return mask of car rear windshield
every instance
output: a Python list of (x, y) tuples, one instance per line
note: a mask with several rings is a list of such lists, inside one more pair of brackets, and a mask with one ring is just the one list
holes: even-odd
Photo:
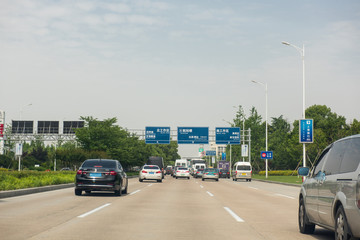
[(245, 165), (239, 165), (241, 166), (237, 166), (237, 170), (241, 170), (250, 171), (251, 170), (251, 166)]
[(155, 170), (161, 169), (157, 166), (144, 166), (144, 169), (157, 169)]
[(82, 166), (84, 168), (116, 168), (116, 161), (102, 160), (87, 160), (89, 161), (85, 161)]

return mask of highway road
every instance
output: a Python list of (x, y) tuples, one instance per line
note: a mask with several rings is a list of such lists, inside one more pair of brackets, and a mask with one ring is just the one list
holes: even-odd
[(321, 239), (328, 240), (334, 238), (333, 232), (317, 227), (314, 235), (304, 235), (298, 232), (297, 217), (299, 187), (288, 186), (254, 181), (250, 182), (221, 179), (217, 182), (211, 180), (201, 181), (201, 179), (175, 179), (167, 175), (162, 183), (151, 181), (138, 182), (138, 179), (129, 179), (129, 193), (120, 197), (116, 197), (109, 193), (97, 193), (75, 196), (73, 188), (16, 197), (0, 199), (0, 240), (13, 239), (144, 239), (238, 239)]

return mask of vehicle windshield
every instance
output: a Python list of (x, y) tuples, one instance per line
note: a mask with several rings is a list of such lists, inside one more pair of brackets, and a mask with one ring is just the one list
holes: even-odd
[(116, 161), (102, 160), (87, 160), (89, 161), (85, 161), (82, 166), (84, 168), (116, 168)]
[(158, 170), (161, 169), (157, 166), (144, 166), (144, 169), (153, 169)]
[(241, 170), (250, 171), (251, 170), (251, 166), (247, 165), (239, 165), (238, 167), (237, 165), (237, 170)]

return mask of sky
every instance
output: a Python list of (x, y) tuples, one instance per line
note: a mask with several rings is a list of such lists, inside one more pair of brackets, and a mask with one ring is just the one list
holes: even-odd
[[(79, 120), (81, 116), (91, 116), (100, 120), (116, 117), (120, 126), (127, 129), (143, 129), (147, 126), (169, 126), (174, 130), (179, 126), (208, 127), (212, 129), (225, 126), (235, 118), (237, 106), (241, 105), (248, 116), (253, 106), (265, 120), (265, 89), (263, 85), (253, 83), (252, 80), (268, 85), (268, 121), (281, 115), (291, 123), (302, 117), (303, 83), (301, 52), (294, 47), (283, 45), (282, 40), (305, 50), (305, 90), (306, 108), (313, 105), (325, 105), (337, 114), (346, 117), (348, 124), (355, 119), (360, 120), (360, 80), (360, 1), (310, 0), (298, 1), (280, 0), (266, 1), (220, 0), (174, 1), (130, 0), (116, 1), (92, 0), (85, 1), (21, 0), (0, 0), (0, 110), (5, 111), (7, 124), (14, 120), (33, 120), (66, 121)], [(180, 155), (189, 155), (197, 146), (180, 146)]]

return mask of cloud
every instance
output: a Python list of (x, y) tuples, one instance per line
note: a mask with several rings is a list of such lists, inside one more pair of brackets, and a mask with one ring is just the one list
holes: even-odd
[(99, 6), (102, 8), (107, 10), (111, 12), (120, 13), (127, 13), (131, 12), (131, 8), (127, 4), (119, 3), (101, 3)]

